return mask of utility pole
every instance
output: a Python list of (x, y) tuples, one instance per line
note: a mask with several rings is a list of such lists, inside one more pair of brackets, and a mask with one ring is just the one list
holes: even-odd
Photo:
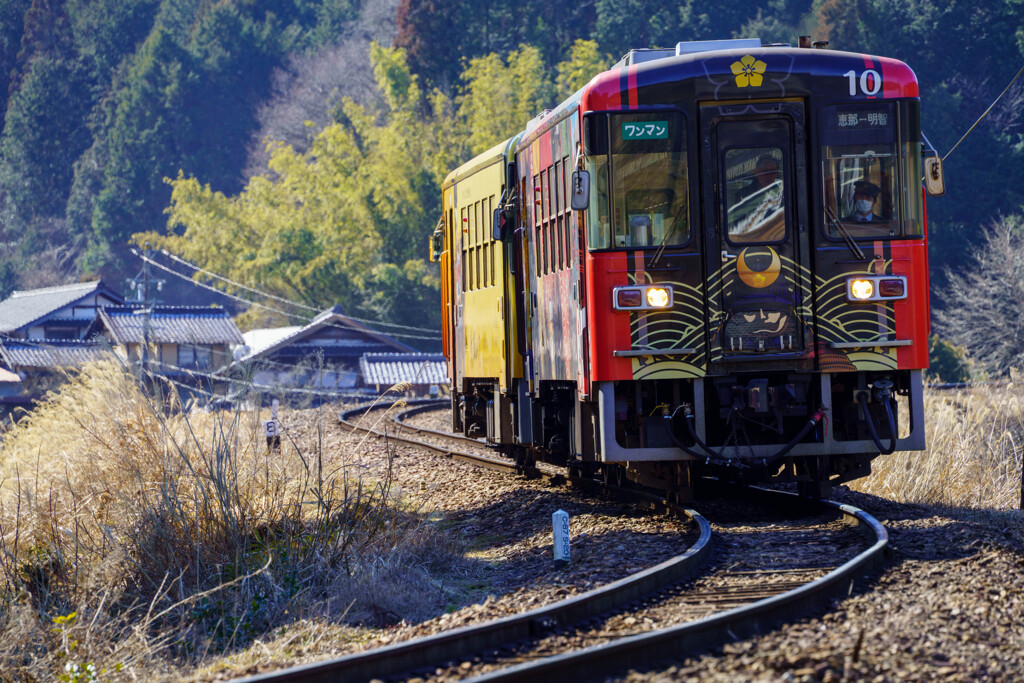
[(148, 377), (149, 367), (149, 345), (151, 337), (151, 315), (156, 301), (151, 288), (154, 282), (158, 291), (162, 289), (165, 280), (151, 278), (150, 260), (153, 252), (148, 242), (144, 246), (144, 257), (142, 270), (133, 278), (129, 282), (129, 287), (137, 293), (136, 300), (142, 307), (134, 313), (143, 317), (142, 341), (140, 352), (140, 366), (141, 374), (144, 379)]

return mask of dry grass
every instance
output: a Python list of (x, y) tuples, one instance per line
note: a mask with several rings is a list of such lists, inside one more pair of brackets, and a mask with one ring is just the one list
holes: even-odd
[[(412, 589), (420, 574), (452, 562), (448, 547), (392, 496), (390, 466), (370, 477), (324, 446), (324, 420), (336, 418), (328, 407), (303, 435), (286, 434), (280, 452), (267, 453), (259, 411), (226, 413), (186, 411), (151, 400), (131, 375), (113, 361), (89, 366), (3, 436), (0, 457), (0, 680), (95, 680), (176, 677), (208, 666), (224, 653), (239, 652), (259, 638), (272, 640), (282, 634), (281, 624), (310, 623), (332, 626), (373, 625), (424, 616)], [(304, 643), (317, 639), (316, 629), (302, 628)]]
[(925, 391), (925, 408), (927, 451), (898, 453), (877, 458), (873, 464), (872, 476), (852, 483), (851, 488), (901, 502), (927, 503), (982, 510), (1012, 510), (1020, 507), (1022, 457), (1024, 453), (1024, 384), (1017, 382), (1006, 386), (982, 386), (956, 391)]

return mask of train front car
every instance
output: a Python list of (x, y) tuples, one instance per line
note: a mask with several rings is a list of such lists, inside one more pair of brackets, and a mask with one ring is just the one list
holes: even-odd
[(827, 50), (769, 47), (733, 42), (730, 49), (681, 43), (674, 51), (635, 51), (584, 88), (579, 101), (581, 160), (591, 188), (585, 216), (584, 282), (588, 384), (579, 387), (583, 444), (593, 441), (593, 452), (581, 455), (620, 476), (686, 494), (699, 473), (759, 481), (796, 481), (804, 495), (825, 496), (832, 485), (866, 475), (879, 452), (923, 449), (922, 370), (927, 367), (929, 311), (917, 82), (910, 68), (896, 60)]

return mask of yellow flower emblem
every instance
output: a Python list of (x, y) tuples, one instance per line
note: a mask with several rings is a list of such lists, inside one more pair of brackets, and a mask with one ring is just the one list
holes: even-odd
[(753, 56), (747, 55), (731, 65), (732, 72), (736, 77), (736, 83), (738, 87), (759, 87), (763, 81), (763, 74), (767, 67), (766, 63), (760, 60), (756, 60)]

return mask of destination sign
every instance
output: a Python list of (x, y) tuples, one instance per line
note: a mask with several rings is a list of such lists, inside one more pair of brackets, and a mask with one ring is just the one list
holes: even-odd
[(887, 128), (893, 123), (891, 114), (888, 110), (873, 111), (857, 110), (859, 111), (837, 112), (835, 123), (836, 128), (846, 130), (857, 130)]

